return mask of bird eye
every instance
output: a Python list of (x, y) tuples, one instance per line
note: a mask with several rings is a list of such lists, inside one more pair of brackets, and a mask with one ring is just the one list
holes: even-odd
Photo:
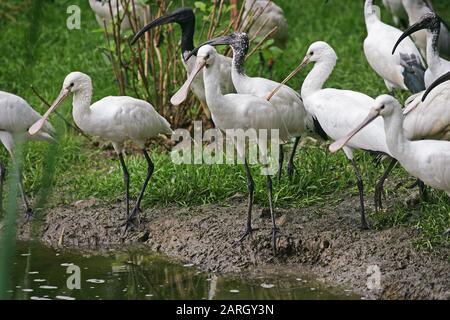
[(310, 54), (311, 56), (314, 55), (314, 51), (310, 51)]
[(74, 85), (73, 81), (70, 85), (72, 88)]
[(380, 110), (383, 110), (385, 107), (385, 105), (382, 105), (380, 108)]

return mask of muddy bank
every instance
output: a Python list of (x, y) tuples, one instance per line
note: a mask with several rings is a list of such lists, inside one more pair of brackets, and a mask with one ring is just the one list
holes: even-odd
[[(197, 265), (204, 270), (218, 272), (236, 272), (252, 270), (267, 266), (288, 268), (293, 271), (312, 272), (322, 281), (352, 289), (356, 293), (372, 299), (450, 299), (450, 248), (442, 248), (433, 255), (417, 251), (411, 243), (416, 231), (407, 228), (361, 231), (358, 227), (359, 220), (357, 198), (333, 208), (313, 207), (298, 209), (277, 208), (277, 221), (283, 233), (278, 240), (279, 253), (274, 257), (271, 247), (271, 233), (269, 216), (257, 206), (254, 211), (254, 227), (259, 228), (252, 237), (241, 244), (237, 241), (243, 229), (246, 209), (245, 198), (239, 197), (232, 200), (229, 207), (207, 206), (191, 208), (148, 208), (140, 228), (125, 234), (116, 228), (123, 221), (124, 211), (123, 204), (106, 205), (93, 200), (80, 202), (71, 206), (55, 208), (49, 212), (39, 232), (40, 239), (48, 245), (75, 248), (114, 246), (139, 242), (147, 245), (150, 249)], [(381, 273), (381, 289), (368, 290), (368, 269), (378, 266)], [(28, 239), (29, 225), (20, 229), (20, 238)]]

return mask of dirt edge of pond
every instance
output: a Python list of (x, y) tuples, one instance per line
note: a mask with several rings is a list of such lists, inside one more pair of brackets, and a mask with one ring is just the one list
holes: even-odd
[[(330, 208), (314, 206), (298, 209), (277, 208), (277, 224), (283, 232), (277, 240), (279, 251), (276, 256), (272, 253), (270, 219), (266, 211), (255, 207), (253, 223), (256, 229), (252, 237), (241, 244), (237, 240), (243, 230), (246, 212), (245, 199), (237, 197), (231, 201), (229, 206), (203, 206), (191, 208), (168, 207), (148, 209), (139, 229), (125, 234), (117, 228), (123, 221), (124, 209), (122, 202), (107, 206), (99, 201), (91, 200), (81, 201), (71, 206), (59, 207), (50, 210), (38, 231), (41, 242), (53, 247), (80, 248), (98, 248), (137, 243), (142, 243), (154, 251), (163, 253), (171, 257), (197, 265), (201, 270), (226, 273), (233, 273), (267, 267), (284, 266), (295, 272), (311, 272), (322, 282), (347, 288), (369, 299), (450, 299), (450, 248), (442, 248), (432, 254), (417, 251), (411, 243), (416, 235), (414, 229), (398, 227), (385, 230), (373, 230), (363, 231), (358, 228), (358, 200), (352, 199)], [(381, 274), (381, 288), (368, 290), (368, 285), (378, 267)], [(30, 225), (22, 225), (19, 230), (19, 238), (25, 240), (30, 238)]]

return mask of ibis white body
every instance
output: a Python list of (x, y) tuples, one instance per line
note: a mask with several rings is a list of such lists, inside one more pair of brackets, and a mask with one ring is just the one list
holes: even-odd
[(0, 140), (8, 151), (12, 155), (14, 142), (13, 139), (15, 135), (19, 135), (26, 140), (45, 140), (52, 141), (51, 133), (54, 131), (52, 127), (47, 121), (44, 125), (42, 130), (36, 135), (32, 135), (28, 134), (28, 129), (37, 121), (41, 118), (41, 115), (37, 112), (22, 98), (13, 94), (1, 91), (0, 92)]
[[(406, 71), (405, 68), (410, 67), (424, 70), (423, 63), (420, 53), (412, 40), (406, 38), (400, 45), (393, 56), (392, 50), (398, 38), (402, 35), (402, 31), (396, 28), (382, 22), (376, 14), (372, 4), (373, 0), (366, 0), (365, 7), (365, 20), (368, 34), (364, 42), (364, 52), (368, 62), (372, 68), (379, 76), (383, 78), (387, 88), (391, 91), (396, 88), (407, 90), (409, 89), (405, 80)], [(412, 82), (410, 86), (424, 86), (423, 81), (423, 75), (411, 74)], [(420, 90), (413, 90), (415, 94), (425, 88), (420, 88)]]
[(410, 140), (422, 140), (426, 139), (445, 140), (450, 140), (450, 82), (446, 82), (433, 89), (426, 99), (422, 103), (423, 92), (414, 96), (406, 102), (406, 107), (404, 111), (405, 115), (404, 117), (403, 126), (406, 138)]

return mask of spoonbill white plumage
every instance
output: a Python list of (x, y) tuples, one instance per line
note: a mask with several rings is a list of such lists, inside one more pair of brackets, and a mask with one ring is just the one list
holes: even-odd
[(397, 39), (402, 35), (402, 31), (396, 28), (382, 22), (377, 15), (373, 5), (373, 0), (366, 0), (364, 9), (365, 21), (368, 35), (364, 41), (364, 52), (368, 62), (375, 72), (384, 79), (385, 84), (388, 90), (392, 92), (394, 88), (408, 90), (413, 93), (417, 93), (425, 89), (424, 80), (424, 74), (425, 68), (421, 59), (421, 54), (411, 39), (407, 39), (399, 45), (399, 50), (392, 56), (392, 49)]
[[(409, 25), (411, 26), (419, 22), (424, 15), (429, 13), (434, 12), (432, 5), (430, 0), (402, 0), (406, 11), (408, 15)], [(448, 59), (450, 58), (450, 31), (448, 25), (443, 21), (441, 21), (439, 42), (439, 49), (442, 55)], [(424, 57), (426, 56), (427, 52), (427, 33), (424, 31), (420, 31), (411, 35), (411, 36)]]
[[(315, 62), (314, 66), (303, 82), (301, 93), (306, 110), (315, 117), (326, 134), (333, 140), (337, 140), (343, 137), (354, 124), (362, 121), (366, 115), (374, 101), (370, 96), (354, 91), (326, 88), (322, 87), (332, 72), (336, 64), (337, 56), (333, 48), (324, 42), (320, 41), (311, 44), (299, 69), (311, 62)], [(352, 139), (343, 150), (353, 167), (357, 178), (360, 199), (361, 225), (363, 229), (367, 228), (365, 213), (363, 189), (363, 183), (359, 169), (353, 155), (353, 150), (358, 149), (391, 155), (386, 143), (382, 118), (378, 119)], [(381, 207), (381, 196), (384, 182), (390, 169), (396, 164), (393, 159), (386, 172), (377, 184), (375, 195), (375, 208)]]
[(383, 0), (382, 2), (389, 12), (392, 14), (394, 22), (397, 26), (407, 26), (408, 24), (408, 16), (403, 5), (402, 0)]
[[(54, 130), (48, 121), (42, 122), (42, 129), (37, 135), (29, 135), (27, 131), (33, 124), (41, 118), (40, 114), (33, 109), (23, 98), (7, 92), (0, 91), (0, 140), (7, 150), (14, 162), (16, 161), (13, 148), (15, 138), (27, 140), (40, 140), (53, 141), (52, 134)], [(22, 175), (20, 172), (19, 177), (19, 185), (21, 194), (26, 210), (27, 218), (30, 218), (33, 212), (25, 193), (22, 180)], [(5, 172), (5, 168), (0, 162), (0, 202)]]
[(403, 117), (400, 103), (394, 97), (387, 95), (382, 95), (377, 98), (371, 110), (363, 122), (359, 126), (344, 137), (330, 146), (330, 151), (335, 152), (346, 145), (354, 135), (381, 116), (384, 120), (387, 143), (393, 157), (395, 157), (408, 173), (421, 180), (427, 185), (444, 191), (450, 196), (450, 172), (447, 167), (450, 162), (450, 141), (429, 140), (411, 141), (405, 136), (403, 129)]
[[(117, 14), (121, 15), (125, 14), (125, 9), (124, 9), (120, 0), (89, 0), (90, 7), (95, 13), (98, 24), (103, 28), (105, 21), (107, 26), (112, 22), (113, 18), (117, 16)], [(143, 23), (144, 19), (144, 8), (135, 0), (135, 8), (129, 8), (131, 14), (134, 11), (140, 23)], [(121, 30), (124, 31), (131, 29), (132, 25), (131, 21), (128, 17), (124, 17), (121, 26)], [(131, 7), (131, 1), (129, 6)]]
[[(249, 46), (249, 39), (246, 33), (236, 32), (227, 36), (219, 37), (208, 41), (199, 46), (210, 45), (230, 45), (233, 51), (233, 56), (232, 69), (231, 73), (234, 86), (239, 94), (250, 94), (267, 99), (270, 92), (279, 87), (280, 83), (260, 77), (250, 77), (245, 74), (245, 59)], [(292, 177), (294, 169), (294, 156), (300, 140), (307, 130), (314, 131), (314, 122), (311, 115), (306, 112), (300, 94), (286, 85), (281, 85), (276, 94), (269, 100), (276, 108), (280, 114), (282, 129), (288, 132), (289, 136), (295, 138), (294, 147), (289, 158), (287, 170), (289, 177)], [(280, 169), (278, 178), (280, 178), (283, 164), (283, 149), (280, 144)], [(199, 49), (194, 49), (193, 53)]]
[[(90, 135), (100, 137), (111, 142), (119, 158), (120, 163), (123, 170), (126, 194), (127, 219), (126, 224), (127, 228), (134, 224), (139, 224), (140, 205), (149, 181), (154, 171), (154, 165), (146, 150), (145, 144), (147, 140), (161, 134), (172, 134), (170, 124), (163, 117), (158, 114), (150, 103), (127, 96), (112, 96), (106, 97), (91, 105), (93, 89), (91, 79), (88, 75), (80, 72), (71, 72), (65, 79), (60, 94), (43, 117), (28, 130), (31, 135), (39, 134), (41, 128), (49, 116), (62, 102), (69, 95), (73, 94), (73, 110), (72, 114), (76, 124), (82, 131)], [(124, 143), (127, 139), (133, 141), (141, 150), (147, 162), (147, 175), (133, 211), (130, 215), (129, 198), (129, 174), (123, 157)]]
[[(191, 8), (178, 8), (171, 13), (154, 20), (141, 29), (133, 38), (132, 45), (147, 32), (156, 27), (159, 26), (171, 23), (177, 23), (182, 29), (181, 40), (182, 61), (188, 75), (191, 74), (195, 66), (195, 60), (191, 59), (186, 61), (185, 58), (194, 48), (195, 19), (195, 14)], [(219, 55), (216, 62), (220, 64), (220, 85), (221, 89), (224, 94), (236, 92), (231, 77), (231, 58)], [(205, 88), (203, 79), (203, 75), (201, 72), (192, 84), (191, 89), (196, 97), (199, 99), (209, 119), (210, 115), (207, 106), (205, 94)]]
[(425, 86), (428, 87), (439, 77), (450, 70), (450, 62), (440, 57), (439, 52), (438, 44), (441, 27), (441, 19), (434, 12), (430, 12), (421, 17), (421, 18), (418, 22), (410, 26), (401, 36), (398, 40), (393, 49), (394, 53), (399, 43), (409, 36), (421, 31), (426, 28), (426, 39), (427, 43), (426, 50), (426, 58), (428, 67), (425, 73)]
[[(241, 30), (246, 30), (248, 33), (251, 40), (257, 42), (264, 38), (265, 39), (273, 39), (275, 46), (282, 48), (286, 46), (289, 34), (288, 29), (288, 24), (282, 8), (277, 5), (271, 0), (245, 0), (243, 18), (243, 22)], [(265, 64), (265, 60), (262, 51), (259, 52), (260, 62), (260, 74)], [(274, 62), (272, 57), (270, 59), (268, 65), (270, 76), (272, 79), (272, 71)]]
[[(276, 107), (265, 99), (249, 94), (222, 94), (220, 87), (220, 57), (216, 50), (211, 45), (205, 45), (198, 50), (195, 68), (181, 89), (172, 97), (171, 101), (173, 105), (180, 105), (186, 98), (189, 87), (196, 75), (203, 69), (205, 85), (206, 100), (211, 111), (213, 121), (220, 130), (225, 131), (229, 129), (254, 129), (259, 137), (259, 130), (264, 129), (268, 130), (275, 129), (279, 129), (281, 125), (280, 115)], [(246, 229), (241, 238), (241, 241), (253, 233), (252, 224), (252, 212), (254, 188), (254, 182), (252, 176), (245, 154), (245, 148), (238, 143), (237, 148), (238, 155), (244, 162), (244, 166), (246, 171), (249, 200)], [(272, 194), (272, 178), (267, 174), (267, 186), (272, 223), (272, 244), (275, 251), (276, 249), (276, 238), (278, 230), (276, 227), (273, 205)], [(281, 140), (285, 140), (287, 136), (280, 129), (280, 136)]]

